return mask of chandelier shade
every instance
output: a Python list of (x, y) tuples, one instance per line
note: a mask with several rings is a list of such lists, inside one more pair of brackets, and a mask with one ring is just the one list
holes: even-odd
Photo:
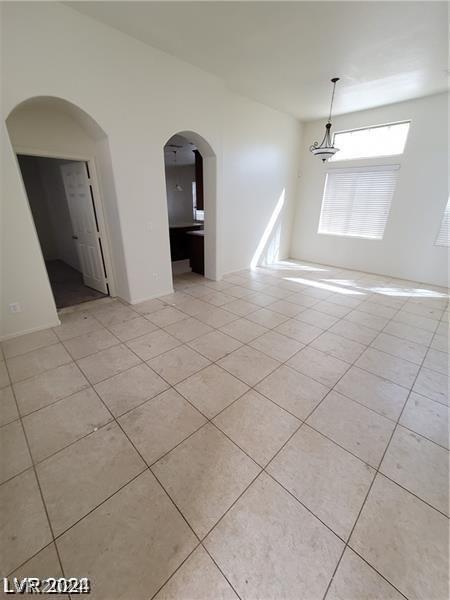
[(337, 77), (330, 80), (333, 84), (333, 90), (331, 99), (330, 110), (328, 121), (325, 127), (325, 133), (323, 138), (319, 145), (317, 141), (312, 144), (309, 149), (313, 155), (321, 158), (324, 163), (335, 154), (340, 150), (332, 145), (333, 144), (330, 131), (332, 126), (331, 118), (332, 114), (332, 110), (336, 84), (339, 79)]

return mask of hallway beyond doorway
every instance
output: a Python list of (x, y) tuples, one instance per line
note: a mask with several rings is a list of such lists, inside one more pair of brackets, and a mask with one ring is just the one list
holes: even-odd
[(106, 295), (85, 285), (84, 286), (82, 274), (78, 271), (61, 260), (46, 261), (46, 266), (50, 282), (56, 305), (58, 309), (83, 303), (89, 301), (105, 297)]

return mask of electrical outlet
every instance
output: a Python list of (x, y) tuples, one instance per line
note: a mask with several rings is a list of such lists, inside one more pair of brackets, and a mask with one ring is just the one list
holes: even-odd
[(21, 307), (19, 303), (13, 303), (9, 304), (9, 311), (12, 313), (19, 313), (22, 311)]
[(158, 273), (154, 272), (153, 274), (153, 278), (156, 279), (158, 279)]

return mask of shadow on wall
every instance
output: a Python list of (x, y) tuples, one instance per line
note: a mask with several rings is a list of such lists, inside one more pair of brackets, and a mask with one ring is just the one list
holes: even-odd
[(266, 266), (274, 263), (279, 259), (281, 236), (283, 208), (285, 204), (285, 189), (283, 189), (256, 249), (251, 261), (250, 268), (253, 269), (259, 266)]

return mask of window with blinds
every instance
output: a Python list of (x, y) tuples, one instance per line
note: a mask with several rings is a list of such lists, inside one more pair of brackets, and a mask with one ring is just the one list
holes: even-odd
[(327, 172), (320, 217), (318, 233), (352, 237), (358, 237), (372, 239), (382, 239), (390, 210), (392, 199), (394, 194), (399, 171), (399, 165), (384, 165), (386, 166), (359, 167), (344, 169), (334, 169)]
[(443, 216), (439, 232), (435, 241), (435, 245), (440, 246), (450, 246), (450, 230), (449, 226), (450, 216), (450, 199), (447, 203)]

